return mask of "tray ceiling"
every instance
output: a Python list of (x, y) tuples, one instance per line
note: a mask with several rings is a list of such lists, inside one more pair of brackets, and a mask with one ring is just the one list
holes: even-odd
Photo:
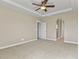
[(2, 2), (6, 2), (6, 3), (11, 5), (11, 8), (13, 4), (15, 7), (12, 8), (18, 7), (17, 9), (20, 8), (30, 12), (34, 14), (37, 14), (39, 16), (45, 16), (59, 13), (70, 11), (73, 9), (74, 11), (76, 9), (77, 11), (77, 0), (48, 0), (48, 4), (54, 4), (56, 6), (53, 8), (48, 8), (48, 12), (45, 12), (41, 10), (37, 11), (34, 10), (38, 8), (39, 7), (32, 5), (33, 1), (35, 3), (39, 3), (43, 0), (1, 0)]

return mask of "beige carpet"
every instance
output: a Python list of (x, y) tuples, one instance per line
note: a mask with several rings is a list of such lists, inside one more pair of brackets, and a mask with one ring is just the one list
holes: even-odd
[(55, 42), (48, 40), (38, 40), (36, 41), (35, 41), (21, 45), (14, 47), (9, 48), (1, 50), (0, 51), (0, 59), (78, 59), (77, 56), (77, 45), (71, 44), (61, 43)]

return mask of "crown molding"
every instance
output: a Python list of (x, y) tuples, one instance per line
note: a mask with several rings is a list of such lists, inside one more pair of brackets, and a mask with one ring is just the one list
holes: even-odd
[(15, 6), (21, 8), (34, 14), (37, 16), (37, 15), (40, 16), (42, 15), (37, 12), (31, 10), (21, 5), (11, 1), (12, 0), (1, 0), (4, 2)]
[(66, 12), (71, 11), (72, 11), (72, 8), (67, 8), (69, 9), (66, 9), (58, 11), (51, 13), (47, 13), (49, 14), (42, 15), (42, 17), (49, 16), (57, 14)]

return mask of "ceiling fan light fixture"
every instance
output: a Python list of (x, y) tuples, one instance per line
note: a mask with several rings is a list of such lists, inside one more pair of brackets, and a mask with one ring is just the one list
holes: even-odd
[(34, 5), (39, 6), (39, 8), (34, 11), (36, 11), (40, 10), (40, 9), (46, 12), (48, 11), (48, 8), (52, 8), (56, 6), (54, 5), (50, 5), (46, 4), (48, 3), (48, 0), (43, 0), (43, 2), (42, 0), (40, 4), (36, 3), (31, 3)]
[(42, 11), (43, 10), (47, 8), (44, 6), (41, 7)]

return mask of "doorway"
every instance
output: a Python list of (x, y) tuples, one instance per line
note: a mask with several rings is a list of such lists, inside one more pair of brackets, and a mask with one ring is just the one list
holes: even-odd
[(57, 19), (56, 26), (56, 38), (58, 42), (64, 42), (64, 21), (61, 19)]
[(38, 21), (37, 24), (37, 39), (46, 39), (46, 23), (44, 22)]

